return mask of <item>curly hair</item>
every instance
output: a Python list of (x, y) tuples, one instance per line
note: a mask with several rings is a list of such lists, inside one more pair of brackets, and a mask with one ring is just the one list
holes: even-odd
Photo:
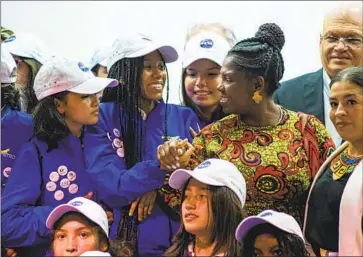
[(19, 110), (21, 109), (20, 100), (20, 91), (18, 87), (16, 85), (12, 84), (1, 84), (1, 107), (8, 106), (12, 109), (15, 110)]
[(284, 63), (281, 51), (285, 43), (285, 39), (284, 34), (280, 27), (274, 23), (267, 23), (260, 26), (254, 37), (243, 40), (239, 42), (231, 49), (227, 55), (232, 57), (232, 63), (237, 70), (242, 70), (246, 71), (248, 77), (253, 78), (253, 77), (262, 76), (268, 84), (267, 93), (270, 96), (276, 91), (279, 86), (279, 82), (282, 78), (284, 73)]

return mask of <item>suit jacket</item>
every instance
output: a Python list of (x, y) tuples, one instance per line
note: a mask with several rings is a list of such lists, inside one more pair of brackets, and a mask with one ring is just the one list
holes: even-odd
[(318, 118), (321, 122), (325, 124), (324, 111), (323, 86), (323, 68), (315, 72), (306, 74), (281, 83), (281, 85), (278, 90), (274, 93), (273, 98), (276, 103), (283, 106), (288, 109), (297, 112), (302, 112), (313, 115)]

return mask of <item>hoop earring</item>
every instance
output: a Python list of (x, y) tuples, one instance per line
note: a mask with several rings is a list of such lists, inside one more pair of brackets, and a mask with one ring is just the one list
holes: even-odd
[(260, 91), (255, 91), (253, 96), (252, 98), (255, 103), (258, 104), (263, 100), (263, 97)]

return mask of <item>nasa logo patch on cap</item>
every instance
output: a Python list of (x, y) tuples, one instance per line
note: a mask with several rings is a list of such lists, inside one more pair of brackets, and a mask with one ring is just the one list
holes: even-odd
[(210, 39), (203, 39), (205, 40), (201, 40), (200, 45), (201, 48), (212, 48), (214, 44), (212, 40)]
[(273, 214), (271, 212), (268, 212), (261, 214), (260, 217), (272, 216)]
[(80, 69), (84, 72), (89, 72), (89, 68), (85, 66), (82, 62), (79, 62), (78, 65)]
[(4, 42), (6, 43), (14, 41), (16, 38), (16, 36), (15, 35), (11, 35), (11, 36), (7, 38)]
[(83, 204), (83, 202), (79, 201), (74, 201), (76, 202), (72, 202), (71, 205), (75, 206), (79, 206)]
[(206, 168), (210, 166), (211, 164), (211, 162), (210, 161), (206, 161), (202, 163), (196, 168), (201, 169)]
[(143, 37), (142, 39), (148, 41), (153, 41), (151, 39), (147, 37)]

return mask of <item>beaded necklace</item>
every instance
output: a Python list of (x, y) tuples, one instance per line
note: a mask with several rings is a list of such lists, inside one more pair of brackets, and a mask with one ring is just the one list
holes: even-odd
[(348, 154), (348, 147), (337, 156), (337, 157), (333, 159), (330, 165), (333, 175), (333, 180), (337, 180), (344, 176), (344, 174), (353, 172), (354, 169), (362, 159), (363, 157), (363, 156), (353, 156)]

